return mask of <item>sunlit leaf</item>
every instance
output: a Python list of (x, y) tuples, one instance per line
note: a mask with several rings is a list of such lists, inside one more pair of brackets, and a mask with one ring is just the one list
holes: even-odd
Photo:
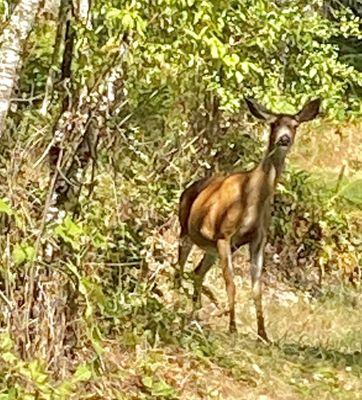
[(92, 372), (90, 368), (87, 364), (82, 364), (78, 366), (72, 378), (72, 381), (75, 382), (87, 381), (91, 378), (92, 374)]
[(0, 213), (4, 213), (5, 214), (10, 215), (12, 214), (12, 210), (10, 204), (9, 206), (9, 202), (5, 199), (0, 199)]

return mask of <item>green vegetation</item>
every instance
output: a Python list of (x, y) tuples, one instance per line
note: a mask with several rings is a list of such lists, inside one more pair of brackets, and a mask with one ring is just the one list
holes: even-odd
[[(101, 356), (89, 357), (89, 349), (77, 349), (76, 365), (72, 365), (62, 379), (56, 379), (53, 373), (48, 372), (45, 364), (38, 361), (23, 362), (15, 354), (8, 336), (1, 336), (2, 359), (1, 370), (3, 385), (9, 389), (3, 398), (29, 398), (54, 399), (96, 399), (100, 398), (119, 399), (309, 399), (319, 396), (328, 399), (345, 399), (360, 398), (362, 371), (359, 304), (362, 296), (351, 290), (339, 290), (339, 294), (327, 295), (312, 301), (276, 288), (268, 289), (266, 294), (268, 315), (273, 316), (269, 324), (275, 344), (268, 346), (255, 342), (253, 306), (248, 291), (244, 288), (238, 292), (238, 315), (242, 322), (238, 325), (241, 332), (236, 338), (225, 333), (227, 318), (218, 318), (213, 315), (203, 315), (204, 329), (194, 325), (185, 326), (181, 337), (166, 341), (159, 339), (151, 345), (146, 332), (131, 344), (127, 335), (105, 340)], [(220, 290), (220, 296), (225, 303), (222, 278), (212, 274), (213, 290)], [(213, 306), (205, 301), (205, 308), (209, 310)]]
[[(0, 400), (123, 399), (362, 399), (361, 245), (362, 212), (361, 71), (360, 65), (361, 15), (353, 2), (243, 0), (239, 1), (186, 0), (130, 1), (80, 0), (47, 1), (40, 8), (31, 33), (22, 47), (22, 60), (4, 127), (0, 131)], [(195, 178), (218, 172), (251, 168), (261, 158), (265, 142), (265, 127), (247, 116), (243, 97), (254, 97), (277, 112), (294, 112), (309, 98), (322, 97), (323, 116), (300, 130), (276, 196), (267, 252), (264, 299), (268, 331), (274, 343), (270, 346), (256, 341), (254, 312), (248, 280), (248, 259), (244, 249), (236, 254), (238, 336), (227, 335), (226, 296), (218, 267), (207, 276), (202, 310), (197, 321), (191, 318), (191, 283), (186, 280), (183, 290), (174, 289), (173, 279), (178, 235), (177, 206), (180, 193)], [(0, 30), (11, 27), (11, 16), (21, 1), (0, 0)], [(200, 253), (195, 250), (187, 272), (197, 263)], [(0, 52), (7, 38), (1, 35)]]

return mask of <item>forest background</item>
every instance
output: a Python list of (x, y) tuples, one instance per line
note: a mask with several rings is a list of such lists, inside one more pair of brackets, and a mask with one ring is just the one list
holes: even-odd
[[(304, 399), (358, 399), (362, 392), (361, 251), (362, 203), (362, 98), (362, 4), (356, 0), (272, 0), (129, 0), (0, 0), (0, 399)], [(190, 181), (216, 172), (249, 169), (261, 159), (268, 134), (267, 128), (246, 113), (243, 97), (252, 97), (276, 112), (295, 113), (309, 98), (322, 98), (322, 116), (301, 129), (277, 191), (267, 250), (264, 300), (272, 346), (257, 342), (248, 275), (248, 257), (243, 249), (236, 256), (239, 336), (227, 335), (226, 297), (219, 269), (214, 267), (206, 281), (201, 320), (191, 319), (191, 286), (186, 279), (184, 291), (173, 288), (178, 233), (177, 206), (180, 194)], [(196, 250), (188, 267), (189, 272), (201, 255)]]

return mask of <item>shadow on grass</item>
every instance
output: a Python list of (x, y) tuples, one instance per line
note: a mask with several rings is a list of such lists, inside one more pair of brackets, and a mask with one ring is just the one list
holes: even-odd
[(302, 345), (298, 343), (284, 343), (277, 346), (281, 356), (294, 361), (297, 361), (301, 364), (306, 364), (310, 365), (314, 362), (318, 362), (325, 361), (329, 363), (334, 367), (357, 367), (361, 369), (360, 372), (362, 374), (362, 351), (356, 351), (344, 352), (337, 349), (332, 349), (321, 346), (314, 346)]
[(340, 348), (331, 348), (321, 345), (304, 345), (299, 342), (294, 342), (267, 344), (262, 343), (249, 335), (239, 335), (233, 338), (225, 334), (221, 335), (219, 334), (215, 335), (211, 334), (208, 338), (210, 340), (212, 351), (209, 352), (208, 357), (217, 365), (222, 368), (233, 369), (233, 374), (239, 375), (244, 368), (245, 377), (250, 379), (250, 370), (248, 373), (248, 364), (256, 363), (278, 374), (282, 370), (286, 362), (294, 369), (299, 370), (300, 374), (317, 372), (320, 370), (343, 370), (348, 367), (353, 375), (358, 378), (362, 376), (362, 352), (359, 350)]

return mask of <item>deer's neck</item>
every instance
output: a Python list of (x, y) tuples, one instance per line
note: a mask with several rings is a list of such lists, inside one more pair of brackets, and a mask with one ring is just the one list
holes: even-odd
[(264, 173), (269, 177), (270, 177), (270, 181), (274, 181), (273, 182), (274, 187), (278, 181), (280, 176), (282, 173), (284, 168), (286, 155), (287, 155), (287, 151), (279, 147), (273, 148), (269, 147), (261, 164)]
[(248, 193), (254, 193), (250, 198), (252, 203), (264, 204), (268, 204), (270, 199), (273, 197), (276, 185), (281, 174), (285, 163), (286, 152), (279, 148), (270, 149), (269, 148), (260, 164), (251, 172), (248, 185)]

